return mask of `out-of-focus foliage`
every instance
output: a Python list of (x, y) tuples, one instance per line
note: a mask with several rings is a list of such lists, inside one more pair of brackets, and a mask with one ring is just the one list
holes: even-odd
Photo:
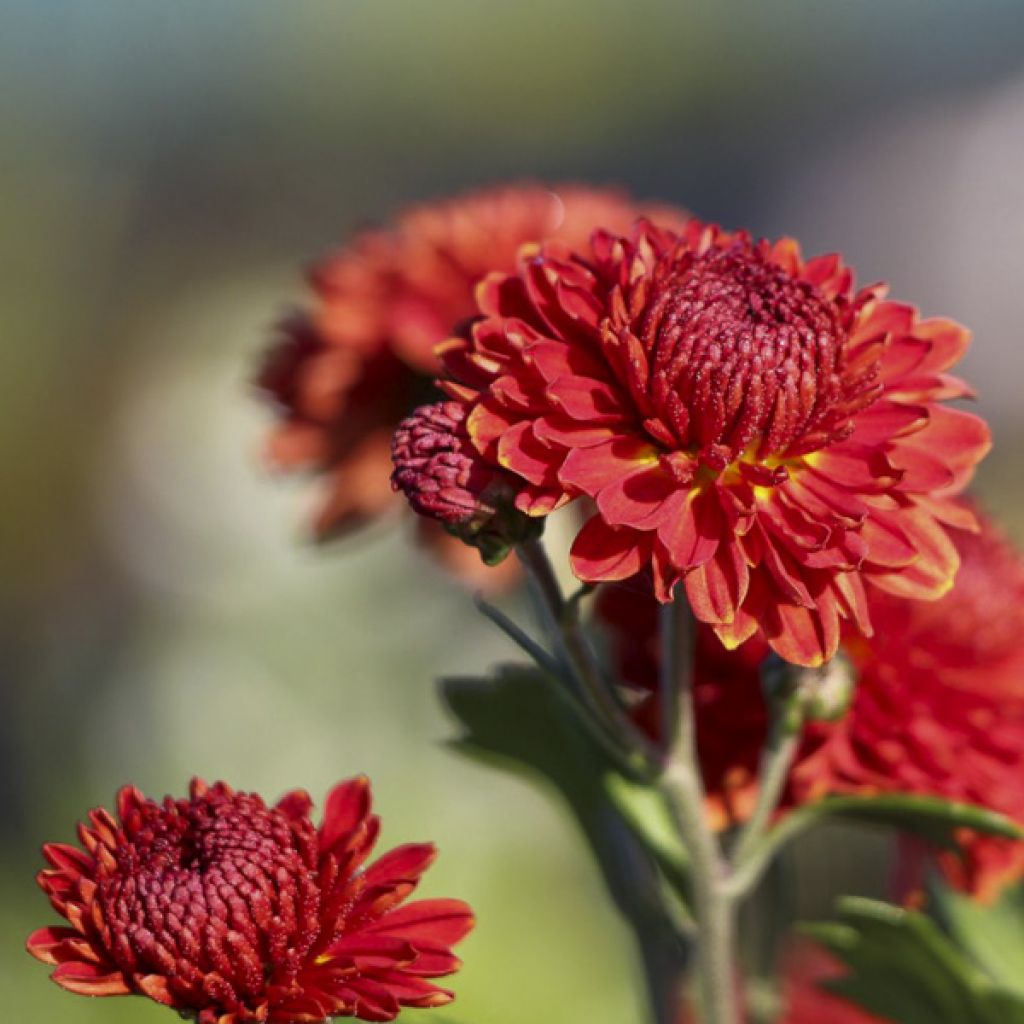
[(839, 901), (838, 921), (804, 926), (804, 930), (834, 953), (850, 971), (848, 975), (825, 983), (827, 988), (895, 1024), (1019, 1024), (1024, 1021), (1024, 998), (1002, 986), (971, 964), (928, 918), (917, 912), (874, 901), (850, 897)]
[[(258, 455), (267, 418), (249, 394), (249, 379), (271, 322), (301, 295), (300, 266), (358, 225), (413, 199), (500, 179), (535, 177), (615, 182), (757, 232), (797, 234), (811, 251), (841, 245), (866, 279), (887, 278), (930, 311), (956, 316), (979, 332), (969, 370), (999, 444), (980, 480), (986, 497), (1019, 535), (1022, 350), (1017, 341), (1024, 121), (1024, 7), (1015, 0), (878, 0), (828, 5), (807, 0), (591, 2), (252, 0), (9, 0), (0, 36), (3, 364), (0, 428), (5, 501), (0, 508), (0, 810), (3, 816), (1, 984), (9, 1019), (72, 1023), (167, 1020), (167, 1012), (139, 1000), (82, 1000), (60, 993), (19, 947), (30, 930), (51, 920), (44, 898), (30, 886), (42, 840), (70, 838), (74, 820), (129, 780), (151, 793), (179, 792), (192, 772), (272, 794), (300, 784), (319, 796), (335, 780), (361, 770), (372, 775), (390, 842), (431, 838), (443, 849), (429, 890), (470, 899), (482, 922), (467, 946), (452, 1020), (516, 1024), (537, 1005), (567, 1024), (639, 1020), (629, 942), (566, 815), (539, 792), (445, 750), (451, 727), (436, 705), (432, 677), (480, 670), (512, 650), (471, 612), (469, 598), (414, 552), (392, 523), (331, 550), (311, 550), (297, 525), (308, 502), (302, 486), (268, 478)], [(880, 847), (813, 835), (796, 893), (805, 912), (821, 913), (835, 884), (870, 891)]]
[(961, 948), (999, 984), (1011, 989), (1024, 999), (1024, 887), (1018, 885), (1003, 892), (997, 902), (988, 906), (971, 899), (945, 886), (937, 885), (935, 891), (938, 913)]

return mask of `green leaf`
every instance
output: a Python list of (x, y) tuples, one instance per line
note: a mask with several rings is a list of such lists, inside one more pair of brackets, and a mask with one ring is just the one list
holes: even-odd
[(990, 905), (982, 904), (940, 883), (934, 886), (933, 892), (940, 917), (958, 943), (983, 970), (997, 982), (1024, 997), (1024, 886), (1017, 886), (1007, 889), (996, 903)]
[(895, 793), (869, 796), (861, 795), (829, 796), (789, 811), (748, 853), (738, 867), (735, 882), (746, 887), (753, 883), (780, 849), (797, 835), (824, 821), (838, 819), (899, 830), (917, 835), (939, 848), (956, 849), (956, 832), (962, 828), (1010, 839), (1024, 839), (1024, 831), (1010, 819), (982, 807), (920, 795)]
[(638, 784), (617, 774), (607, 774), (604, 786), (611, 801), (636, 834), (641, 837), (676, 890), (682, 894), (688, 890), (689, 855), (681, 839), (679, 831), (663, 794), (658, 788)]
[(801, 926), (803, 930), (831, 951), (850, 971), (846, 976), (826, 982), (824, 987), (894, 1024), (1024, 1024), (1024, 998), (999, 985), (972, 964), (924, 914), (876, 901), (847, 897), (838, 903), (838, 921)]
[(507, 770), (539, 776), (555, 786), (572, 804), (576, 799), (589, 804), (602, 793), (602, 777), (609, 768), (609, 760), (575, 722), (571, 712), (553, 689), (560, 682), (531, 666), (502, 665), (489, 677), (465, 677), (442, 679), (440, 686), (444, 702), (463, 727), (463, 735), (451, 745), (465, 754), (490, 761), (498, 761)]
[[(452, 744), (456, 750), (544, 783), (555, 790), (576, 819), (598, 865), (613, 900), (632, 925), (640, 942), (658, 949), (655, 955), (672, 962), (686, 957), (679, 930), (686, 925), (667, 910), (654, 852), (638, 837), (610, 796), (609, 779), (616, 775), (610, 760), (574, 719), (572, 711), (552, 688), (559, 683), (534, 667), (501, 665), (489, 678), (452, 678), (441, 681), (442, 697), (463, 727), (463, 735)], [(634, 795), (645, 788), (636, 784)]]
[(911, 832), (938, 846), (952, 848), (956, 847), (955, 832), (963, 828), (1012, 839), (1024, 839), (1024, 831), (1010, 819), (982, 807), (920, 795), (898, 793), (872, 796), (832, 796), (806, 806), (800, 810), (808, 816), (837, 817)]

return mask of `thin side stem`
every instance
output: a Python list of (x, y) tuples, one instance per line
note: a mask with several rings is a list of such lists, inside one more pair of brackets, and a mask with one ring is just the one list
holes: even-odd
[(546, 625), (578, 685), (581, 703), (602, 729), (619, 738), (621, 749), (618, 759), (632, 776), (650, 777), (658, 756), (653, 744), (630, 720), (622, 703), (603, 673), (583, 631), (579, 616), (579, 602), (565, 600), (543, 544), (537, 540), (530, 540), (517, 547), (517, 554), (528, 574)]
[(670, 750), (662, 784), (675, 813), (681, 836), (691, 858), (692, 897), (699, 938), (697, 965), (705, 1024), (736, 1024), (739, 1019), (734, 982), (735, 909), (727, 889), (728, 867), (706, 814), (704, 790), (697, 752), (692, 657), (683, 657), (681, 652), (694, 631), (691, 611), (680, 593), (661, 616), (662, 650), (667, 656), (663, 664), (662, 694), (674, 688), (678, 708), (674, 740)]
[(733, 863), (738, 867), (746, 862), (761, 840), (772, 821), (801, 741), (801, 731), (791, 724), (788, 708), (770, 705), (772, 718), (769, 736), (760, 758), (758, 794), (753, 812), (741, 831), (733, 856)]
[(763, 685), (769, 716), (769, 734), (760, 759), (758, 796), (752, 813), (742, 830), (732, 856), (734, 875), (731, 884), (734, 898), (742, 898), (758, 880), (767, 864), (764, 850), (771, 845), (773, 819), (802, 740), (802, 733), (809, 707), (822, 701), (822, 671), (800, 667), (777, 660), (763, 670)]

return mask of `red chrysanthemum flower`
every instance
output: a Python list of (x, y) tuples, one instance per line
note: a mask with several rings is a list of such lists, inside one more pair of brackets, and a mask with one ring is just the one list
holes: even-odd
[[(834, 726), (812, 726), (809, 739), (816, 749), (804, 753), (792, 772), (790, 801), (802, 803), (835, 792), (913, 792), (984, 806), (1024, 824), (1024, 560), (993, 525), (985, 523), (979, 536), (958, 531), (954, 535), (962, 563), (955, 588), (936, 603), (908, 602), (880, 592), (871, 596), (871, 612), (877, 631), (871, 639), (851, 637), (846, 648), (860, 676), (850, 713)], [(1024, 844), (997, 837), (963, 835), (964, 857), (944, 857), (942, 862), (953, 879), (985, 899), (1024, 871)]]
[(950, 588), (958, 562), (944, 523), (965, 524), (965, 513), (951, 502), (989, 447), (989, 432), (981, 419), (939, 404), (968, 390), (946, 372), (968, 345), (968, 332), (947, 320), (920, 320), (913, 308), (885, 300), (882, 285), (852, 291), (852, 273), (833, 255), (805, 261), (791, 238), (771, 244), (692, 220), (678, 233), (642, 223), (626, 238), (599, 231), (578, 255), (558, 243), (524, 248), (515, 274), (493, 274), (479, 290), (480, 321), (444, 347), (449, 395), (471, 406), (467, 429), (482, 454), (523, 478), (519, 507), (539, 516), (582, 494), (596, 503), (596, 512), (576, 538), (571, 557), (576, 575), (589, 583), (627, 578), (649, 565), (659, 599), (666, 602), (681, 579), (694, 612), (733, 648), (760, 629), (773, 648), (790, 662), (816, 666), (835, 654), (842, 619), (871, 632), (863, 581), (902, 595), (934, 599)]
[(70, 926), (43, 928), (28, 938), (28, 949), (37, 959), (55, 966), (52, 979), (69, 991), (92, 996), (141, 994), (206, 1024), (269, 1022), (320, 1024), (332, 1016), (353, 1016), (372, 1021), (391, 1021), (402, 1007), (431, 1007), (448, 1003), (454, 996), (428, 980), (453, 973), (460, 963), (450, 950), (474, 925), (470, 909), (461, 901), (438, 899), (405, 902), (436, 854), (432, 845), (401, 845), (363, 869), (379, 832), (379, 819), (371, 813), (370, 782), (361, 776), (336, 786), (328, 796), (322, 824), (317, 829), (310, 820), (311, 798), (303, 791), (293, 791), (271, 808), (259, 796), (193, 780), (188, 799), (152, 801), (130, 786), (117, 796), (117, 818), (98, 808), (77, 831), (83, 848), (55, 843), (43, 847), (50, 869), (40, 872), (38, 883)]
[[(279, 468), (313, 470), (323, 478), (323, 496), (312, 528), (320, 540), (339, 535), (382, 514), (394, 500), (389, 484), (391, 435), (400, 419), (432, 395), (431, 380), (440, 367), (433, 348), (452, 334), (457, 325), (475, 312), (473, 289), (482, 277), (493, 270), (512, 271), (520, 245), (555, 237), (573, 246), (582, 245), (596, 226), (625, 231), (638, 215), (656, 208), (637, 206), (620, 192), (569, 185), (550, 190), (538, 184), (490, 188), (449, 200), (422, 204), (403, 213), (392, 228), (362, 232), (343, 250), (320, 263), (309, 274), (316, 302), (308, 311), (286, 322), (258, 377), (259, 388), (278, 405), (280, 417), (270, 436), (267, 450), (270, 462)], [(426, 519), (419, 524), (426, 540), (453, 568), (479, 576), (479, 558)], [(655, 212), (679, 224), (685, 215), (664, 206)]]
[[(867, 598), (876, 634), (867, 639), (849, 630), (843, 644), (859, 677), (848, 713), (839, 721), (809, 723), (783, 801), (783, 810), (834, 793), (910, 792), (970, 803), (999, 812), (1024, 825), (1024, 560), (992, 525), (983, 521), (981, 534), (952, 531), (962, 565), (954, 589), (936, 603), (905, 600), (874, 589)], [(756, 763), (767, 733), (767, 716), (760, 693), (759, 668), (768, 647), (755, 638), (730, 653), (712, 642), (709, 626), (699, 628), (695, 672), (698, 748), (706, 780), (710, 809), (717, 828), (739, 823), (748, 815), (756, 794)], [(660, 735), (657, 698), (658, 659), (657, 606), (649, 585), (630, 580), (601, 590), (596, 611), (610, 638), (612, 656), (630, 690), (637, 719), (655, 739)], [(1024, 843), (964, 832), (959, 856), (942, 856), (949, 878), (983, 898), (994, 895), (1004, 883), (1024, 876)]]

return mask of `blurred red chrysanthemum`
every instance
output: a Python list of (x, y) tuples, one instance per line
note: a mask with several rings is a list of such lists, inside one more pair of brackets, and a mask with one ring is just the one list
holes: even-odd
[[(811, 726), (808, 749), (792, 770), (790, 801), (801, 803), (835, 792), (913, 792), (984, 806), (1024, 824), (1024, 559), (995, 527), (986, 522), (978, 535), (956, 531), (954, 536), (962, 564), (955, 588), (937, 603), (909, 602), (881, 592), (871, 595), (871, 609), (877, 632), (869, 639), (851, 636), (846, 646), (859, 678), (850, 713), (837, 724)], [(1024, 874), (1024, 843), (964, 833), (962, 857), (943, 856), (943, 863), (952, 878), (984, 899), (993, 896), (1004, 883)]]
[(946, 320), (920, 320), (914, 308), (886, 300), (881, 284), (853, 291), (852, 274), (834, 254), (805, 261), (791, 238), (771, 244), (691, 220), (678, 233), (642, 221), (626, 238), (599, 230), (579, 253), (557, 243), (523, 248), (515, 274), (492, 274), (478, 290), (481, 319), (443, 347), (450, 396), (471, 406), (466, 429), (483, 455), (521, 477), (520, 508), (540, 516), (580, 495), (594, 501), (597, 510), (575, 539), (571, 558), (576, 575), (588, 583), (623, 579), (649, 566), (658, 598), (667, 602), (681, 580), (695, 614), (732, 648), (759, 631), (782, 657), (800, 665), (816, 666), (835, 654), (843, 619), (871, 632), (864, 581), (900, 595), (934, 599), (950, 588), (958, 563), (945, 524), (968, 525), (971, 517), (952, 501), (990, 445), (988, 429), (979, 418), (940, 403), (967, 394), (966, 386), (946, 373), (968, 345), (968, 331)]
[(781, 1016), (781, 1024), (886, 1024), (883, 1019), (828, 991), (822, 984), (843, 976), (846, 972), (835, 960), (818, 947), (808, 943), (800, 943), (788, 956), (784, 965), (782, 999), (785, 1008)]
[(152, 801), (130, 786), (118, 792), (116, 818), (104, 809), (93, 810), (78, 832), (82, 847), (49, 843), (43, 850), (50, 867), (37, 880), (70, 927), (41, 928), (28, 939), (28, 950), (38, 959), (55, 967), (52, 978), (68, 991), (95, 996), (141, 994), (206, 1024), (240, 1024), (244, 1022), (322, 1022), (337, 1015), (388, 1022), (404, 1007), (432, 1007), (450, 1002), (453, 994), (427, 980), (450, 974), (460, 966), (450, 949), (470, 931), (474, 918), (465, 903), (445, 898), (405, 902), (436, 854), (431, 844), (402, 845), (362, 868), (378, 837), (379, 819), (372, 814), (369, 781), (361, 776), (338, 785), (328, 795), (322, 824), (317, 829), (310, 820), (311, 799), (304, 791), (293, 791), (271, 808), (259, 796), (193, 780), (188, 799)]
[[(887, 1024), (887, 1021), (828, 991), (823, 985), (846, 974), (844, 968), (821, 948), (808, 942), (800, 942), (783, 957), (779, 995), (781, 1006), (775, 1017), (779, 1024)], [(680, 1024), (697, 1024), (691, 1009), (687, 1006), (683, 1011)], [(745, 1024), (754, 1017), (749, 1010), (742, 1015)]]
[[(935, 603), (907, 600), (874, 589), (867, 598), (876, 633), (869, 639), (848, 630), (843, 644), (858, 677), (850, 708), (840, 721), (809, 723), (784, 796), (782, 810), (835, 793), (908, 792), (966, 802), (997, 811), (1024, 825), (1024, 559), (995, 527), (983, 519), (981, 533), (951, 532), (962, 563), (955, 587)], [(757, 760), (767, 732), (767, 715), (760, 694), (759, 667), (769, 648), (756, 637), (730, 653), (714, 643), (709, 626), (698, 631), (695, 678), (698, 747), (714, 822), (720, 828), (743, 821), (755, 799)], [(631, 692), (637, 721), (655, 738), (660, 734), (657, 700), (657, 606), (649, 585), (627, 580), (601, 590), (596, 613), (610, 637), (612, 655)], [(959, 855), (941, 856), (949, 878), (982, 898), (993, 896), (1004, 883), (1024, 876), (1024, 843), (964, 832)]]
[[(678, 224), (685, 215), (665, 207), (637, 206), (621, 192), (569, 185), (550, 188), (529, 184), (489, 188), (448, 200), (422, 204), (403, 213), (392, 228), (361, 232), (347, 247), (316, 265), (309, 274), (315, 304), (282, 325), (279, 340), (265, 358), (257, 383), (280, 411), (266, 447), (270, 463), (280, 468), (313, 470), (323, 478), (323, 496), (312, 528), (319, 539), (334, 537), (381, 515), (395, 500), (389, 485), (391, 433), (401, 419), (433, 394), (430, 382), (440, 366), (433, 349), (474, 313), (473, 288), (488, 271), (512, 271), (521, 244), (556, 237), (571, 245), (582, 245), (596, 226), (625, 230), (642, 213), (654, 211)], [(479, 577), (479, 559), (430, 520), (420, 521), (423, 537), (450, 567)], [(493, 572), (483, 578), (494, 584)]]

